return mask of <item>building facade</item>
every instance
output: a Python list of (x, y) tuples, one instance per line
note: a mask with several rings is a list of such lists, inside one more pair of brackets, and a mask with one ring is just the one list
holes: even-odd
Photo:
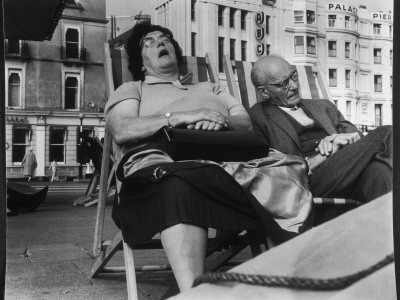
[(222, 57), (227, 54), (234, 60), (256, 61), (260, 56), (272, 54), (280, 55), (293, 64), (311, 65), (324, 72), (332, 95), (331, 99), (346, 118), (363, 129), (392, 123), (392, 37), (393, 33), (391, 9), (393, 2), (387, 1), (387, 11), (370, 11), (362, 0), (357, 6), (322, 0), (288, 0), (284, 1), (262, 0), (231, 1), (227, 0), (155, 0), (154, 5), (154, 23), (170, 28), (181, 46), (185, 55), (202, 56), (211, 52), (220, 73), (220, 81), (224, 84)]
[(22, 177), (21, 161), (28, 147), (32, 146), (37, 157), (38, 165), (35, 176), (48, 176), (51, 171), (47, 170), (51, 161), (56, 160), (60, 168), (60, 176), (78, 176), (77, 152), (81, 138), (98, 136), (100, 138), (104, 136), (104, 106), (106, 101), (105, 86), (103, 45), (106, 41), (106, 25), (105, 0), (68, 0), (62, 16), (55, 30), (51, 41), (37, 42), (18, 40), (6, 40), (5, 72), (6, 84), (6, 166), (8, 178)]

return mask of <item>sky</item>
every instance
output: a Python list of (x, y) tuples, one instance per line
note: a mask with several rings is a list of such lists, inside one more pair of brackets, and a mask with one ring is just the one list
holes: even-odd
[(134, 16), (138, 14), (141, 10), (143, 14), (148, 14), (152, 15), (153, 13), (151, 4), (152, 0), (106, 0), (106, 5), (107, 17), (111, 15), (122, 16)]

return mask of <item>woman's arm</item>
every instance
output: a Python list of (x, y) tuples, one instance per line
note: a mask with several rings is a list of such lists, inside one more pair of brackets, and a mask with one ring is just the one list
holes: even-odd
[[(128, 143), (137, 142), (145, 138), (150, 136), (163, 126), (182, 127), (202, 121), (207, 121), (222, 125), (226, 123), (227, 119), (220, 113), (207, 108), (190, 111), (184, 111), (172, 112), (174, 108), (171, 108), (171, 116), (168, 121), (164, 114), (141, 117), (138, 116), (139, 106), (139, 102), (134, 99), (127, 99), (116, 104), (109, 113), (107, 122), (114, 140), (119, 146)], [(235, 127), (238, 121), (234, 118), (233, 123)]]

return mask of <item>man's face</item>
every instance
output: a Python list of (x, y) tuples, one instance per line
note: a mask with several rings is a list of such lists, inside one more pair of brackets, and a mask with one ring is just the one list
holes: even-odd
[(141, 42), (142, 52), (143, 65), (146, 69), (146, 75), (150, 75), (159, 77), (167, 74), (170, 75), (171, 73), (178, 72), (178, 67), (175, 49), (168, 36), (159, 31), (155, 31), (149, 33), (143, 37)]
[(264, 85), (265, 88), (270, 97), (269, 100), (272, 104), (284, 107), (292, 107), (300, 103), (301, 101), (300, 93), (299, 88), (300, 88), (299, 84), (297, 71), (290, 64), (283, 60), (279, 60), (281, 61), (276, 62), (271, 74), (266, 75), (268, 83)]

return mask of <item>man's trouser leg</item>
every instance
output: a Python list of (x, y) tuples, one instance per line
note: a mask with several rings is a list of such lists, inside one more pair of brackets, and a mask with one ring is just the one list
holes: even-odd
[(327, 197), (343, 197), (354, 198), (361, 201), (370, 201), (392, 189), (392, 181), (391, 177), (393, 168), (392, 163), (393, 152), (392, 139), (392, 126), (383, 126), (376, 129), (355, 143), (348, 145), (330, 157), (316, 169), (310, 177), (310, 188), (314, 196)]

